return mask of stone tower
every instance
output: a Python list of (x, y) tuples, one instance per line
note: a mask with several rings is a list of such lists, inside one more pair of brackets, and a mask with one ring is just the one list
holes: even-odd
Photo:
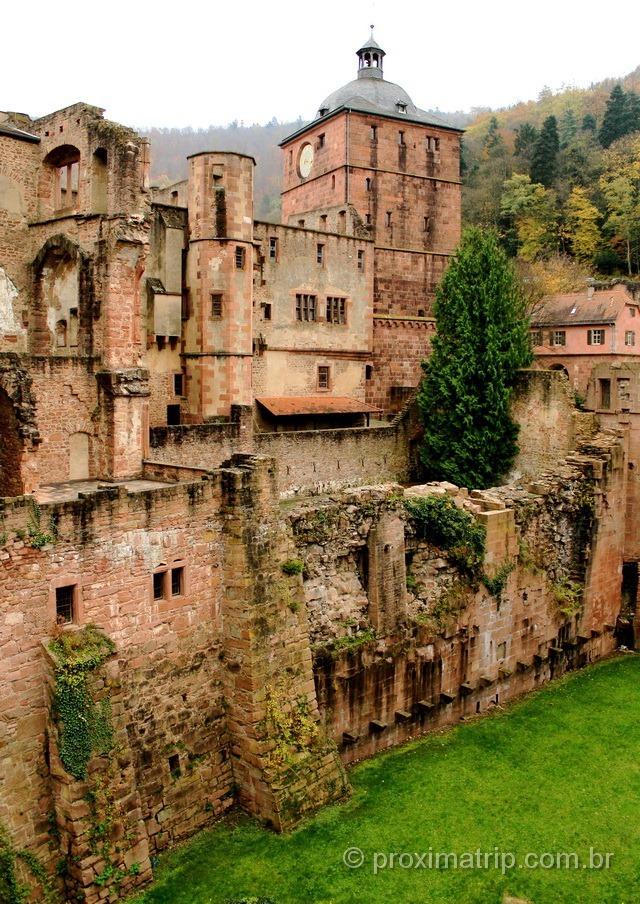
[(188, 208), (190, 229), (187, 268), (187, 282), (191, 316), (185, 325), (185, 358), (190, 411), (200, 419), (229, 414), (231, 404), (251, 404), (253, 223), (253, 158), (240, 154), (220, 152), (204, 152), (190, 157)]
[(357, 52), (358, 64), (356, 78), (327, 97), (319, 107), (317, 118), (282, 142), (284, 168), (282, 201), (283, 221), (296, 225), (371, 236), (374, 240), (374, 369), (368, 388), (368, 401), (390, 411), (396, 410), (419, 379), (421, 359), (427, 354), (435, 288), (460, 237), (460, 130), (434, 114), (419, 109), (405, 90), (384, 78), (383, 64), (386, 54), (373, 37), (373, 33)]

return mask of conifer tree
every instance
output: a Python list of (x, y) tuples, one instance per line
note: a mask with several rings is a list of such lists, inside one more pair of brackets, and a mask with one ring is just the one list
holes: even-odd
[(602, 147), (607, 148), (614, 142), (628, 133), (629, 129), (627, 98), (621, 86), (617, 83), (611, 91), (598, 137)]
[(546, 187), (550, 187), (556, 177), (557, 157), (560, 146), (556, 116), (550, 116), (545, 119), (536, 144), (532, 161), (530, 174), (532, 183), (540, 183)]
[(588, 131), (595, 132), (597, 127), (596, 119), (593, 114), (588, 113), (584, 115), (582, 122), (582, 131)]
[(424, 437), (420, 452), (427, 479), (446, 479), (463, 486), (481, 489), (494, 484), (506, 474), (516, 455), (518, 427), (510, 417), (511, 392), (516, 371), (531, 361), (529, 326), (524, 301), (513, 267), (500, 246), (497, 233), (473, 226), (467, 230), (438, 289), (435, 307), (437, 330), (431, 357), (423, 363), (424, 375), (419, 392), (418, 401), (424, 425)]

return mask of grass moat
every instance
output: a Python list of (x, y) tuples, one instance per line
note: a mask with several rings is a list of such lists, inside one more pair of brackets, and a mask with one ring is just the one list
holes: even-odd
[(505, 894), (537, 904), (631, 904), (640, 900), (640, 656), (630, 653), (570, 675), (500, 712), (423, 739), (355, 766), (350, 772), (354, 795), (346, 803), (326, 809), (288, 836), (277, 836), (243, 817), (224, 822), (162, 858), (153, 885), (134, 900), (139, 904), (221, 904), (253, 897), (266, 898), (277, 904), (438, 904), (500, 904)]

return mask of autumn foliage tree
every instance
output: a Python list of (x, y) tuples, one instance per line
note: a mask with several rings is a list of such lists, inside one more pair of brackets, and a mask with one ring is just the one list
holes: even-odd
[(423, 363), (424, 375), (417, 397), (425, 430), (420, 455), (428, 479), (447, 480), (466, 487), (483, 488), (495, 484), (509, 469), (516, 455), (518, 427), (510, 416), (510, 401), (516, 371), (531, 362), (529, 323), (522, 294), (513, 266), (500, 246), (497, 233), (475, 227), (465, 231), (461, 242), (438, 289), (435, 307), (437, 329), (431, 357)]

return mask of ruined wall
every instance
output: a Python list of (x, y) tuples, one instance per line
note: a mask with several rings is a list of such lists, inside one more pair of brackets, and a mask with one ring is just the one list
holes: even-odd
[[(149, 851), (161, 849), (211, 821), (230, 804), (232, 783), (224, 715), (220, 654), (222, 557), (219, 483), (203, 481), (148, 492), (106, 491), (82, 497), (79, 501), (36, 507), (25, 497), (2, 508), (0, 655), (3, 689), (0, 723), (0, 817), (17, 843), (27, 843), (45, 863), (55, 862), (61, 854), (49, 849), (49, 813), (55, 809), (61, 829), (80, 839), (90, 820), (86, 805), (72, 812), (79, 825), (74, 828), (61, 808), (65, 801), (80, 799), (88, 792), (86, 784), (57, 801), (47, 779), (45, 728), (47, 714), (43, 690), (47, 667), (39, 643), (55, 633), (57, 586), (74, 586), (74, 623), (96, 623), (116, 644), (120, 689), (111, 703), (116, 729), (124, 734), (132, 769), (132, 796), (127, 810), (139, 810)], [(181, 592), (174, 594), (169, 582), (161, 599), (154, 598), (153, 573), (182, 567)], [(96, 857), (75, 879), (86, 887), (101, 869)], [(107, 766), (96, 765), (98, 779)]]
[(28, 265), (30, 246), (28, 220), (34, 213), (36, 205), (37, 167), (39, 159), (38, 141), (19, 140), (13, 136), (0, 134), (0, 351), (24, 352), (26, 348), (26, 326), (30, 285)]
[(256, 453), (275, 458), (278, 462), (278, 485), (280, 492), (291, 495), (303, 492), (315, 493), (329, 491), (341, 485), (377, 481), (407, 479), (409, 471), (407, 425), (402, 423), (395, 426), (255, 434), (254, 447)]
[(568, 381), (561, 372), (554, 371), (522, 370), (517, 375), (511, 403), (511, 416), (519, 424), (518, 445), (518, 454), (511, 470), (509, 479), (513, 480), (521, 477), (529, 477), (547, 468), (551, 468), (568, 452), (598, 431), (598, 420), (590, 413), (576, 410), (575, 395)]
[(415, 429), (413, 418), (404, 417), (394, 424), (380, 427), (289, 431), (266, 433), (254, 432), (251, 411), (235, 405), (231, 420), (206, 424), (152, 429), (146, 468), (152, 463), (210, 470), (221, 465), (223, 461), (239, 450), (275, 458), (278, 462), (277, 481), (279, 492), (287, 494), (316, 493), (345, 484), (407, 479), (410, 471), (409, 451), (411, 438)]
[[(613, 633), (620, 602), (626, 468), (620, 435), (603, 435), (531, 484), (514, 484), (469, 496), (448, 484), (406, 490), (407, 495), (447, 494), (484, 524), (487, 532), (483, 577), (471, 580), (447, 551), (421, 538), (417, 523), (407, 516), (402, 489), (392, 486), (347, 491), (311, 504), (304, 501), (286, 510), (300, 558), (305, 562), (305, 587), (314, 657), (314, 671), (320, 708), (346, 762), (369, 754), (420, 732), (455, 722), (465, 715), (473, 715), (611, 651), (616, 643)], [(402, 560), (398, 551), (398, 519), (406, 521)]]

